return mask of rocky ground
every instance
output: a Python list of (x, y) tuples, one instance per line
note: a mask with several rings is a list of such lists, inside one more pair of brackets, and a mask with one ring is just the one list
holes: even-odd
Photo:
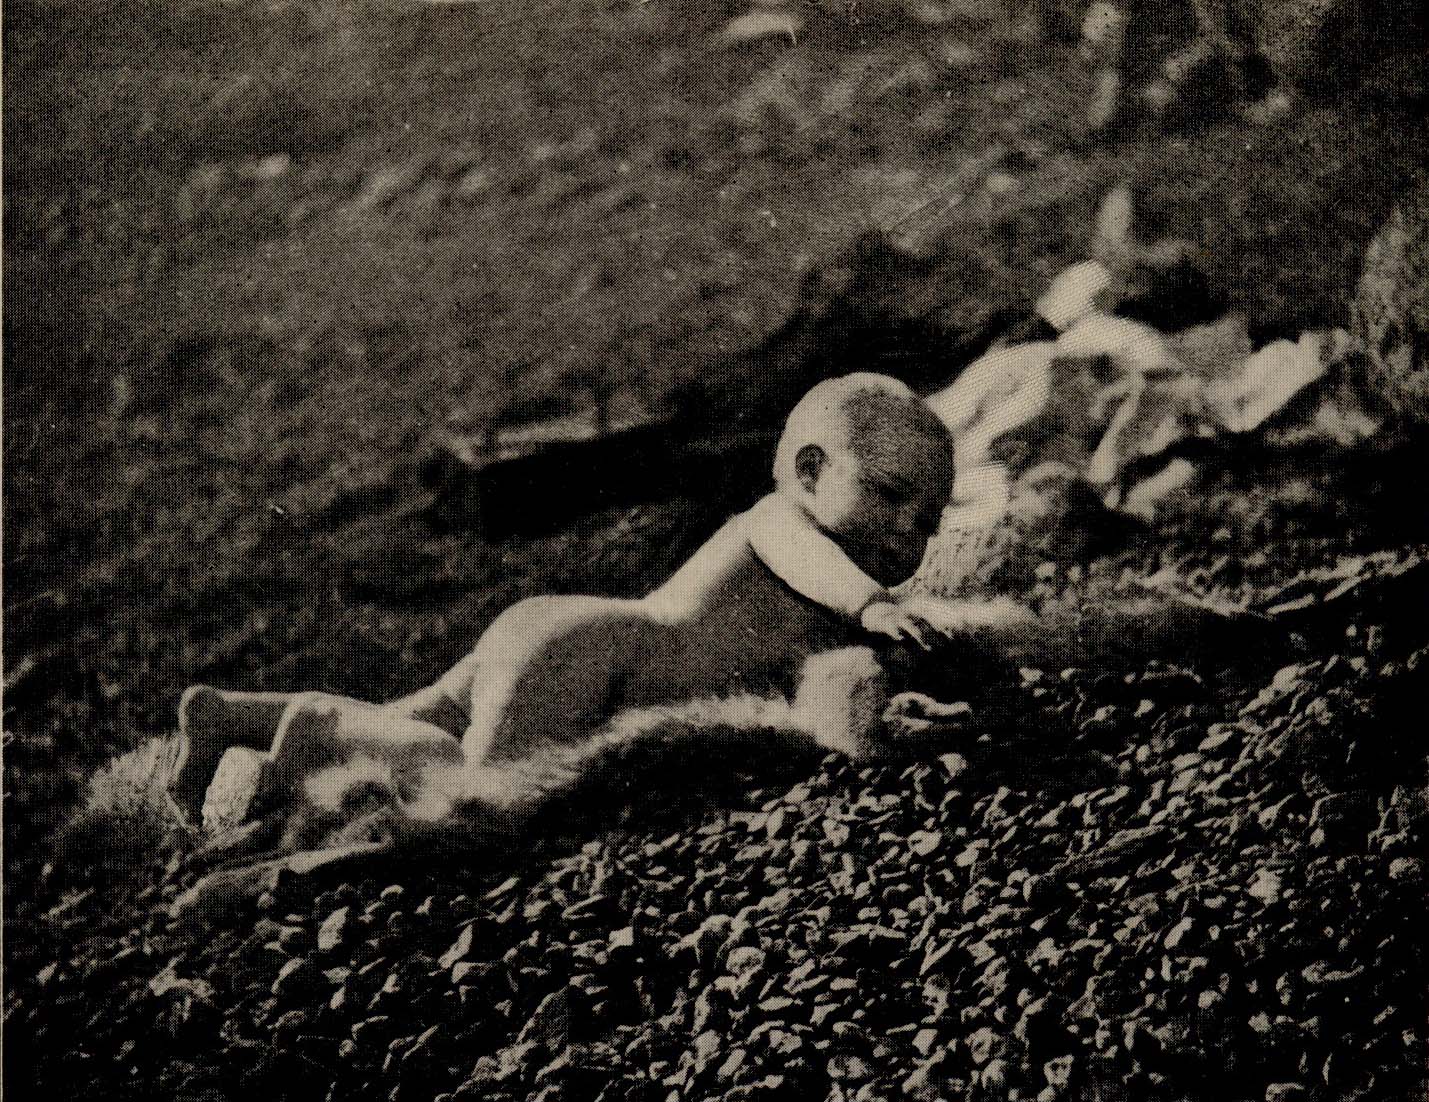
[[(154, 807), (113, 801), (102, 763), (168, 731), (184, 683), (395, 696), (456, 659), (500, 609), (530, 592), (638, 593), (681, 561), (765, 471), (725, 465), (818, 372), (872, 366), (940, 387), (995, 336), (1014, 335), (1053, 273), (1094, 254), (1107, 194), (1134, 194), (1136, 239), (1111, 258), (1121, 311), (1171, 334), (1225, 318), (1253, 345), (1347, 325), (1378, 372), (1382, 413), (1410, 420), (1423, 406), (1422, 201), (1391, 216), (1423, 154), (1422, 15), (1389, 0), (1346, 22), (1347, 4), (935, 3), (698, 5), (686, 2), (299, 5), (27, 0), (6, 6), (5, 617), (5, 1071), (11, 1088), (118, 1098), (631, 1097), (1418, 1099), (1426, 1094), (1425, 821), (1422, 440), (1379, 429), (1363, 447), (1327, 445), (1325, 432), (1188, 443), (1161, 456), (1198, 476), (1141, 517), (1083, 491), (1021, 517), (960, 582), (1055, 607), (1114, 608), (1128, 590), (1164, 586), (1255, 611), (1242, 647), (1119, 647), (1080, 667), (1010, 670), (1003, 699), (965, 740), (898, 767), (855, 769), (837, 760), (718, 778), (521, 853), (392, 870), (369, 882), (283, 882), (213, 932), (176, 927), (167, 908), (194, 875)], [(451, 452), (483, 437), (655, 418), (704, 460), (706, 474), (611, 503), (591, 484), (526, 503), (541, 531), (492, 531), (471, 514)], [(1234, 16), (1217, 31), (1194, 12)]]
[(410, 868), (358, 883), (281, 882), (215, 931), (178, 928), (166, 906), (191, 877), (177, 860), (129, 880), (123, 893), (74, 887), (50, 913), (10, 930), (6, 1018), (10, 1068), (52, 1092), (140, 1098), (664, 1098), (1413, 1099), (1425, 1091), (1424, 845), (1429, 816), (1422, 734), (1413, 717), (1429, 684), (1429, 638), (1421, 618), (1425, 566), (1412, 550), (1351, 559), (1302, 541), (1264, 571), (1272, 586), (1186, 545), (1067, 572), (1049, 563), (1037, 582), (1047, 596), (1093, 593), (1123, 573), (1157, 566), (1213, 589), (1316, 610), (1280, 637), (1279, 653), (1235, 654), (1194, 669), (1162, 661), (1018, 672), (1007, 716), (986, 718), (964, 741), (902, 766), (857, 768), (833, 756), (806, 775), (738, 778), (722, 793), (673, 794), (661, 811), (631, 811), (620, 829), (540, 844), (466, 868)]

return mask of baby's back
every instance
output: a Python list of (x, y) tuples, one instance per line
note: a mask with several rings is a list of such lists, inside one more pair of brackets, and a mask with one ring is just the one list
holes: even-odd
[(750, 547), (745, 513), (728, 522), (673, 576), (641, 603), (656, 622), (669, 627), (675, 649), (668, 662), (661, 657), (645, 666), (633, 687), (641, 697), (676, 700), (716, 694), (794, 692), (804, 661), (812, 654), (849, 645), (853, 628), (842, 616), (798, 594), (769, 568)]
[(798, 594), (772, 571), (751, 548), (744, 513), (727, 522), (676, 574), (646, 598), (634, 601), (575, 596), (550, 596), (527, 599), (511, 607), (488, 629), (471, 656), (438, 684), (441, 691), (467, 709), (471, 722), (464, 741), (469, 759), (489, 762), (529, 757), (537, 743), (581, 741), (621, 710), (745, 693), (792, 696), (805, 661), (813, 654), (850, 645), (854, 629), (843, 617)]

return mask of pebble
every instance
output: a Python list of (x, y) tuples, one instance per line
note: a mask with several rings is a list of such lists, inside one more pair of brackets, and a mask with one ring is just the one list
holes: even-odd
[(1185, 917), (1178, 921), (1167, 934), (1163, 944), (1167, 950), (1173, 952), (1182, 946), (1195, 928), (1195, 920), (1189, 917)]
[(1387, 871), (1390, 881), (1405, 881), (1413, 883), (1417, 883), (1423, 880), (1423, 865), (1421, 859), (1409, 857), (1398, 857), (1391, 860)]
[(565, 991), (556, 991), (546, 996), (522, 1028), (516, 1040), (517, 1045), (540, 1044), (553, 1051), (558, 1051), (565, 1047), (570, 1026), (571, 1014), (570, 998)]
[(471, 924), (464, 926), (456, 939), (441, 956), (438, 960), (439, 965), (444, 969), (450, 970), (459, 962), (466, 959), (472, 948), (474, 937), (474, 928)]
[(918, 1031), (914, 1036), (912, 1043), (913, 1050), (923, 1057), (928, 1057), (939, 1044), (939, 1035), (936, 1029), (925, 1028)]
[(306, 957), (297, 957), (286, 962), (279, 971), (271, 986), (271, 992), (274, 997), (285, 1000), (296, 1000), (310, 997), (314, 993), (326, 989), (327, 981), (321, 970)]
[(320, 953), (333, 953), (346, 942), (350, 934), (351, 916), (349, 907), (340, 907), (332, 912), (322, 923), (319, 929), (315, 945)]
[(731, 950), (725, 961), (725, 968), (732, 976), (741, 977), (757, 971), (762, 971), (766, 961), (766, 955), (763, 949), (752, 946), (740, 946)]
[(873, 1077), (873, 1070), (861, 1057), (845, 1054), (839, 1054), (830, 1058), (827, 1065), (829, 1078), (836, 1083), (862, 1084)]

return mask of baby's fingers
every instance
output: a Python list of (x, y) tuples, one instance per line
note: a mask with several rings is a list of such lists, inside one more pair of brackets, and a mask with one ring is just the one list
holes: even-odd
[(930, 619), (924, 621), (944, 640), (950, 640), (962, 633), (963, 626), (946, 619)]
[(931, 649), (926, 634), (933, 629), (920, 618), (910, 614), (905, 616), (900, 622), (900, 627), (904, 635), (925, 651)]

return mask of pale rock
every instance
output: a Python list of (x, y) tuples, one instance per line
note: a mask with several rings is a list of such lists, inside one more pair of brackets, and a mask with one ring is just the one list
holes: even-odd
[(517, 1046), (535, 1043), (544, 1045), (552, 1051), (559, 1052), (567, 1045), (571, 1014), (570, 1000), (565, 990), (560, 990), (547, 995), (524, 1025), (517, 1039)]
[(737, 976), (743, 976), (763, 968), (766, 955), (763, 950), (753, 946), (741, 946), (732, 950), (726, 958), (725, 967), (730, 974)]
[(1154, 328), (1137, 321), (1105, 314), (1092, 314), (1068, 328), (1056, 341), (1057, 356), (1076, 359), (1109, 358), (1125, 371), (1146, 375), (1161, 372), (1180, 372), (1181, 365), (1172, 352), (1167, 338)]
[(718, 45), (733, 46), (773, 37), (787, 38), (791, 44), (797, 44), (797, 36), (804, 26), (804, 20), (799, 14), (786, 10), (765, 8), (748, 12), (729, 21), (717, 38)]
[(1206, 392), (1207, 403), (1225, 429), (1237, 433), (1248, 432), (1258, 427), (1283, 407), (1297, 394), (1325, 373), (1327, 366), (1327, 353), (1333, 346), (1332, 339), (1318, 333), (1306, 333), (1296, 342), (1285, 340), (1275, 341), (1249, 356), (1238, 370), (1211, 383)]
[(252, 166), (251, 171), (253, 177), (263, 182), (270, 182), (280, 177), (288, 171), (292, 164), (292, 159), (289, 154), (282, 152), (276, 152), (265, 156), (255, 161)]
[(443, 953), (438, 962), (441, 968), (448, 970), (468, 957), (472, 947), (474, 934), (472, 925), (466, 925), (461, 931), (454, 943)]
[(1189, 485), (1197, 473), (1194, 465), (1187, 459), (1178, 457), (1170, 462), (1160, 471), (1135, 485), (1120, 502), (1119, 507), (1122, 512), (1150, 521), (1154, 519), (1162, 505)]
[(1423, 878), (1423, 869), (1421, 859), (1410, 857), (1396, 857), (1390, 863), (1388, 870), (1389, 879), (1393, 881), (1402, 881), (1417, 882)]
[(1310, 444), (1328, 444), (1345, 448), (1355, 447), (1376, 436), (1384, 426), (1384, 417), (1368, 407), (1356, 388), (1342, 378), (1327, 386), (1318, 384), (1318, 401), (1309, 415), (1289, 425), (1276, 425), (1266, 433), (1269, 442), (1282, 447), (1295, 447)]
[(347, 940), (350, 923), (350, 908), (342, 907), (333, 911), (320, 926), (317, 937), (317, 947), (320, 952), (329, 953), (337, 949)]
[(1081, 26), (1081, 43), (1083, 51), (1098, 56), (1114, 56), (1120, 53), (1126, 29), (1125, 17), (1118, 6), (1105, 0), (1096, 0), (1087, 7)]
[(1059, 332), (1063, 332), (1100, 309), (1098, 301), (1112, 285), (1112, 273), (1101, 261), (1089, 260), (1071, 266), (1057, 275), (1035, 305), (1036, 312)]
[(352, 202), (352, 209), (359, 211), (371, 210), (387, 205), (412, 188), (417, 181), (420, 173), (420, 166), (414, 162), (407, 164), (380, 166), (369, 174), (361, 190)]
[(984, 463), (993, 441), (1026, 424), (1045, 410), (1052, 393), (1051, 363), (1057, 347), (1051, 341), (995, 348), (967, 367), (950, 386), (926, 399), (929, 405), (949, 429), (957, 443), (956, 461), (960, 469)]
[[(1157, 456), (1184, 439), (1202, 433), (1205, 420), (1202, 410), (1201, 381), (1195, 376), (1184, 374), (1164, 375), (1152, 381), (1140, 374), (1128, 374), (1123, 381), (1122, 393), (1101, 440), (1087, 463), (1085, 478), (1095, 486), (1108, 486), (1115, 482), (1129, 464), (1137, 460)], [(1118, 396), (1113, 393), (1108, 396), (1115, 400)]]
[(1282, 879), (1279, 874), (1272, 870), (1262, 868), (1257, 871), (1255, 878), (1247, 890), (1247, 894), (1267, 905), (1275, 903), (1280, 897), (1282, 889)]
[(1017, 177), (1005, 172), (994, 172), (989, 174), (984, 183), (986, 190), (992, 195), (1007, 195), (1016, 190), (1020, 185)]
[(1112, 188), (1103, 199), (1097, 211), (1095, 223), (1095, 248), (1099, 258), (1109, 262), (1115, 259), (1124, 259), (1133, 246), (1132, 232), (1135, 209), (1131, 189), (1123, 182)]
[(176, 974), (176, 962), (171, 964), (149, 981), (148, 989), (155, 998), (212, 1000), (215, 994), (212, 986), (202, 979), (181, 977)]
[(1096, 75), (1092, 93), (1087, 106), (1086, 115), (1088, 127), (1094, 131), (1100, 131), (1109, 126), (1115, 118), (1120, 103), (1123, 79), (1119, 69), (1108, 67), (1099, 71)]
[(287, 961), (279, 971), (271, 986), (271, 992), (276, 998), (297, 1000), (307, 997), (313, 990), (320, 990), (326, 985), (326, 977), (307, 958), (299, 957)]

